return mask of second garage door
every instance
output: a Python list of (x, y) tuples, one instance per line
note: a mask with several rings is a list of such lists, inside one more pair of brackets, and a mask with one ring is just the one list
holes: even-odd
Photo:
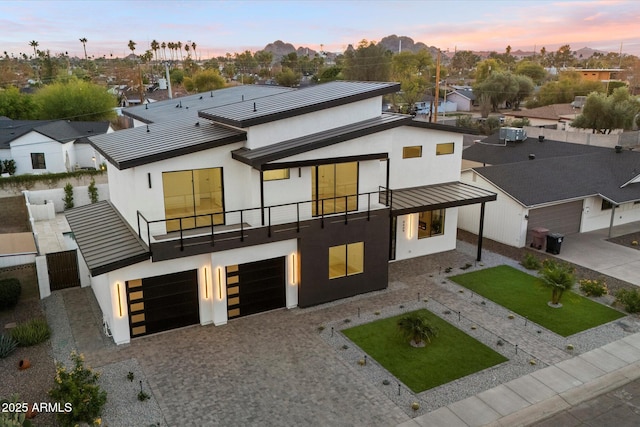
[(286, 303), (285, 286), (285, 257), (269, 259), (226, 267), (228, 319), (230, 319), (284, 307)]

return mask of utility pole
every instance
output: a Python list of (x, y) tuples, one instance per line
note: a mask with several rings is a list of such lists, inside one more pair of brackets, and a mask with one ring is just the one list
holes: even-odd
[(441, 53), (439, 49), (438, 51), (436, 63), (435, 82), (435, 94), (434, 113), (433, 115), (435, 119), (435, 123), (437, 123), (438, 113), (439, 92), (440, 72), (440, 55)]

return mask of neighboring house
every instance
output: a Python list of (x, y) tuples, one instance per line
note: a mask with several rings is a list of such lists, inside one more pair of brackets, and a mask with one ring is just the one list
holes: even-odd
[[(510, 142), (505, 145), (493, 136), (466, 149), (463, 154), (465, 169), (462, 173), (462, 181), (498, 193), (497, 201), (487, 206), (487, 221), (484, 228), (484, 234), (494, 240), (516, 247), (523, 247), (531, 243), (531, 228), (542, 227), (563, 235), (596, 230), (640, 220), (640, 152), (555, 141), (530, 138), (522, 142)], [(459, 215), (459, 228), (477, 233), (477, 212), (461, 207)]]
[(571, 104), (553, 104), (545, 106), (529, 109), (524, 109), (517, 111), (510, 111), (502, 113), (506, 118), (517, 119), (528, 118), (531, 126), (555, 126), (561, 130), (570, 129), (567, 125), (577, 117), (581, 112), (580, 108), (576, 108)]
[(457, 111), (472, 111), (476, 101), (475, 95), (470, 87), (454, 87), (454, 90), (447, 95), (447, 100), (456, 104), (457, 106)]
[(114, 132), (108, 121), (98, 122), (75, 122), (64, 120), (52, 120), (48, 121), (32, 120), (12, 120), (7, 118), (0, 120), (0, 160), (13, 159), (16, 163), (16, 174), (34, 174), (68, 172), (80, 168), (97, 168), (101, 161), (94, 149), (89, 145), (87, 137), (102, 134)]
[(109, 161), (110, 200), (70, 210), (66, 215), (91, 276), (81, 280), (91, 285), (116, 344), (129, 342), (131, 338), (198, 323), (224, 325), (231, 319), (278, 308), (306, 307), (388, 287), (388, 262), (455, 249), (458, 206), (483, 204), (496, 199), (494, 193), (459, 182), (463, 135), (455, 128), (413, 120), (412, 116), (381, 113), (382, 96), (399, 91), (400, 84), (338, 81), (296, 90), (251, 85), (224, 89), (186, 99), (166, 101), (124, 111), (146, 125), (90, 138), (91, 144)]
[(613, 69), (593, 68), (569, 68), (560, 70), (560, 73), (565, 72), (574, 72), (578, 73), (583, 80), (592, 81), (599, 81), (605, 83), (612, 81), (620, 81), (621, 75), (624, 70), (612, 68)]

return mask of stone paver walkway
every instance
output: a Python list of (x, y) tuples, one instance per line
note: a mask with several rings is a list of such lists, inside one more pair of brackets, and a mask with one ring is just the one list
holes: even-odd
[[(168, 425), (283, 426), (295, 425), (340, 426), (428, 426), (481, 425), (487, 423), (498, 425), (525, 425), (579, 401), (580, 397), (608, 389), (600, 383), (618, 384), (635, 378), (632, 368), (640, 358), (640, 336), (628, 334), (628, 340), (585, 353), (575, 358), (536, 335), (533, 331), (486, 310), (478, 302), (470, 301), (440, 282), (439, 274), (448, 266), (458, 267), (473, 262), (474, 248), (463, 247), (457, 251), (390, 264), (390, 288), (386, 290), (308, 309), (280, 310), (237, 319), (222, 327), (196, 326), (136, 339), (130, 345), (114, 346), (95, 332), (101, 330), (101, 319), (96, 315), (90, 288), (65, 291), (64, 302), (69, 318), (78, 349), (84, 353), (89, 364), (95, 368), (133, 359), (137, 360)], [(352, 363), (345, 359), (320, 336), (317, 327), (348, 318), (355, 318), (358, 312), (369, 313), (419, 299), (418, 295), (422, 295), (463, 313), (465, 317), (508, 341), (519, 344), (521, 349), (540, 360), (541, 369), (417, 417), (394, 403)], [(486, 256), (485, 266), (504, 262), (517, 266), (516, 261)]]

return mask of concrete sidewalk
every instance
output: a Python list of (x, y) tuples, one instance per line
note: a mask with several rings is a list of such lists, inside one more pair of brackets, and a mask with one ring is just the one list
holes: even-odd
[[(399, 427), (437, 426), (458, 427), (485, 426), (502, 427), (523, 426), (530, 425), (634, 381), (640, 379), (640, 334), (634, 334), (599, 348), (532, 373), (447, 406), (400, 424)], [(640, 416), (634, 412), (625, 417), (633, 417), (615, 425), (640, 425)]]

